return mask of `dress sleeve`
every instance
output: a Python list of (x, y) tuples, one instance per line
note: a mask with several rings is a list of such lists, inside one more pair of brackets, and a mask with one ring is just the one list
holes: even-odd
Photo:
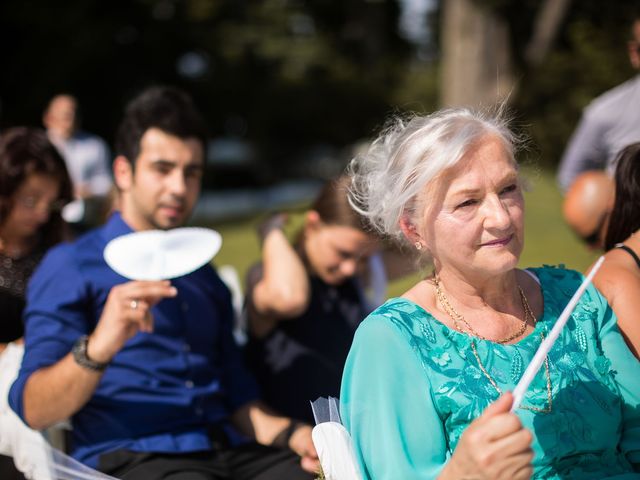
[(443, 427), (432, 400), (430, 383), (418, 357), (412, 349), (408, 337), (387, 317), (374, 313), (365, 320), (356, 333), (343, 375), (341, 394), (341, 412), (343, 423), (352, 436), (356, 452), (364, 478), (380, 480), (406, 480), (435, 478), (448, 458)]
[(640, 471), (640, 363), (626, 345), (618, 327), (616, 317), (604, 298), (592, 287), (595, 293), (601, 300), (604, 313), (600, 327), (601, 345), (606, 358), (611, 361), (611, 368), (615, 373), (615, 379), (618, 384), (621, 396), (623, 421), (620, 448), (636, 471)]

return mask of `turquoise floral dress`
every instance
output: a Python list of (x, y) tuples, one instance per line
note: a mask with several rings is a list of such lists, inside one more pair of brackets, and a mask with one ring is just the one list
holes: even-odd
[[(442, 324), (419, 306), (405, 299), (394, 297), (366, 318), (357, 331), (344, 371), (341, 393), (341, 412), (344, 424), (351, 433), (364, 478), (379, 480), (434, 479), (449, 459), (465, 429), (499, 394), (481, 370), (471, 348), (471, 338)], [(606, 301), (594, 287), (589, 286), (548, 356), (549, 376), (541, 367), (521, 405), (540, 410), (548, 409), (548, 383), (552, 392), (551, 411), (547, 413), (520, 408), (517, 412), (524, 426), (533, 432), (534, 479), (623, 479), (640, 478), (640, 456), (640, 364), (627, 348), (617, 327), (616, 320)], [(530, 269), (540, 281), (544, 302), (544, 310), (532, 333), (515, 344), (506, 346), (474, 338), (479, 360), (502, 391), (512, 390), (540, 344), (583, 279), (582, 274), (560, 268)]]

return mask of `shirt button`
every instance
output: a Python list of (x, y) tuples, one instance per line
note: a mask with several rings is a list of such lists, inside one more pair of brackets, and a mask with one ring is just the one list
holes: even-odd
[(189, 310), (189, 306), (188, 303), (184, 302), (181, 304), (181, 308), (183, 312), (187, 312)]
[(194, 387), (194, 382), (190, 380), (187, 380), (185, 383), (186, 388), (188, 388), (190, 389)]
[(204, 412), (202, 408), (196, 408), (195, 411), (196, 415), (201, 416), (205, 413)]
[(190, 352), (191, 350), (191, 349), (190, 345), (185, 343), (183, 346), (183, 350), (186, 352)]

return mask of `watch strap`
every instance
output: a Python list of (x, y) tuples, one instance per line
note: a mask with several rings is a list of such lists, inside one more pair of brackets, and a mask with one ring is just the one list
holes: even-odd
[(73, 357), (76, 363), (82, 367), (93, 371), (100, 372), (104, 371), (108, 365), (108, 363), (103, 363), (92, 360), (88, 355), (87, 351), (89, 338), (87, 335), (83, 335), (76, 341), (72, 349)]

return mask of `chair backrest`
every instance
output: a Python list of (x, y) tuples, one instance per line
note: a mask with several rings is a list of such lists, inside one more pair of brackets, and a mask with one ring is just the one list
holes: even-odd
[(312, 439), (322, 467), (324, 478), (328, 480), (358, 480), (362, 479), (352, 440), (348, 432), (341, 423), (339, 411), (339, 402), (337, 398), (331, 397), (321, 397), (310, 403), (316, 424), (312, 431)]
[(234, 312), (234, 325), (233, 332), (236, 343), (242, 346), (247, 342), (247, 330), (246, 319), (243, 312), (244, 304), (244, 297), (238, 272), (232, 265), (223, 265), (217, 268), (218, 275), (229, 289), (232, 296), (232, 304)]
[(362, 479), (355, 455), (351, 438), (349, 434), (342, 424), (335, 422), (324, 422), (315, 426), (312, 431), (312, 437), (323, 471), (324, 478), (327, 480), (360, 480)]

